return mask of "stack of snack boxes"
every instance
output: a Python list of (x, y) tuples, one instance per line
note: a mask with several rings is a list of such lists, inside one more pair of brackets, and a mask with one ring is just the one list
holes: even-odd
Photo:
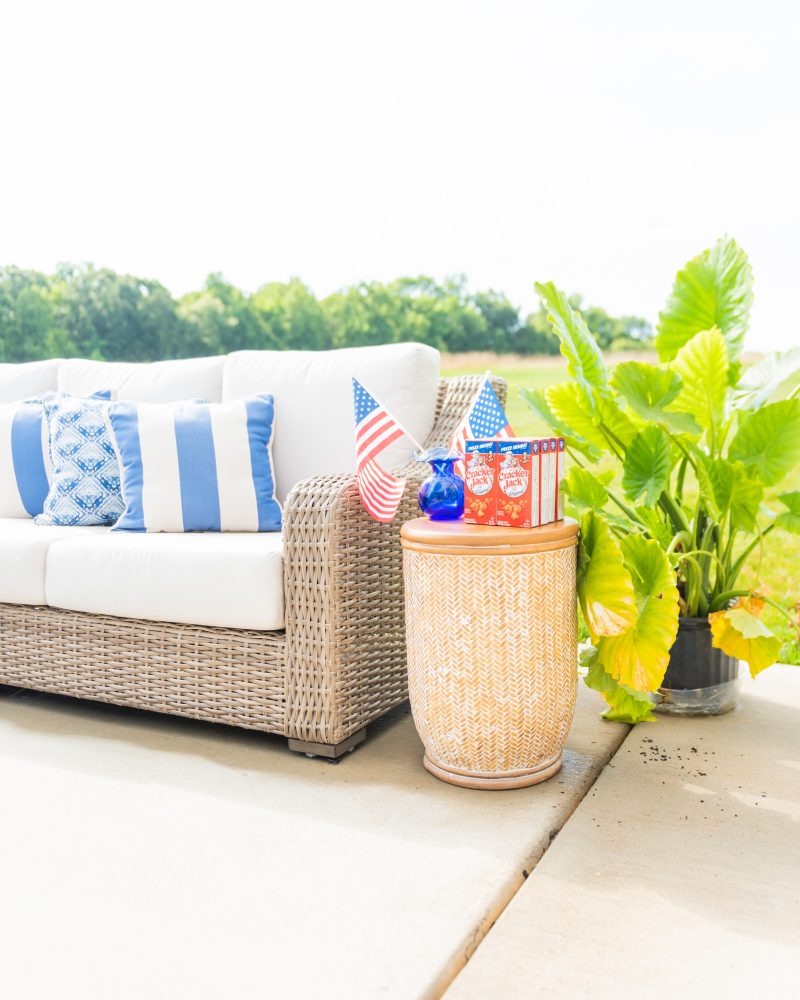
[(560, 494), (559, 484), (564, 474), (565, 438), (510, 438), (506, 439), (468, 439), (465, 446), (465, 507), (464, 520), (470, 523), (529, 528), (563, 519), (563, 498)]

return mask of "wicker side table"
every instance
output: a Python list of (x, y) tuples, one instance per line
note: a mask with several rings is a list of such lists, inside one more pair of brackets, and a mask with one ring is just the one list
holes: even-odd
[(572, 720), (577, 691), (576, 522), (571, 519), (531, 529), (499, 528), (417, 518), (402, 527), (410, 700), (415, 723), (425, 748), (425, 767), (439, 778), (464, 787), (505, 789), (533, 785), (555, 774), (561, 766), (563, 748)]

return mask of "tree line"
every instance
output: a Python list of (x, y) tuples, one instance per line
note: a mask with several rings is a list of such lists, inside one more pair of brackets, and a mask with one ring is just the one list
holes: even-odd
[[(300, 279), (267, 283), (249, 295), (217, 274), (210, 275), (201, 289), (176, 298), (159, 282), (88, 265), (66, 264), (51, 274), (9, 266), (0, 268), (0, 362), (19, 362), (44, 358), (77, 356), (105, 360), (143, 361), (217, 354), (244, 349), (320, 349), (411, 341), (425, 342), (447, 353), (487, 352), (523, 354), (557, 354), (559, 347), (542, 310), (523, 316), (502, 292), (470, 292), (462, 275), (438, 282), (427, 276), (400, 278), (389, 283), (363, 282), (318, 299)], [(601, 308), (587, 307), (575, 295), (571, 303), (580, 309), (603, 349), (648, 347), (653, 332), (646, 321), (635, 316), (612, 317)]]

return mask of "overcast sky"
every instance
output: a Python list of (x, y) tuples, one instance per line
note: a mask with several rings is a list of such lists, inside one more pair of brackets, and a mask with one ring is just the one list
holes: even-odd
[(88, 261), (160, 280), (177, 294), (199, 286), (212, 270), (251, 291), (263, 282), (299, 275), (320, 295), (361, 279), (389, 280), (400, 275), (466, 273), (473, 287), (502, 289), (518, 306), (534, 307), (533, 280), (551, 280), (612, 311), (638, 313), (654, 321), (678, 266), (727, 231), (749, 252), (758, 278), (751, 348), (800, 345), (797, 287), (800, 254), (800, 4), (793, 2), (524, 2), (441, 0), (216, 3), (122, 2), (9, 4), (0, 27), (0, 82), (2, 86), (0, 262), (49, 270), (59, 261)]

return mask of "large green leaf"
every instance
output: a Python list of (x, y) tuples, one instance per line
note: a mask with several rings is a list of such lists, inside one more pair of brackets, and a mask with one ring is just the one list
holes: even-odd
[(716, 431), (723, 419), (728, 377), (728, 355), (726, 345), (722, 335), (718, 329), (710, 329), (698, 333), (680, 349), (670, 367), (682, 378), (683, 385), (675, 400), (670, 405), (670, 409), (690, 414), (704, 430)]
[(625, 568), (631, 576), (636, 597), (637, 613), (635, 620), (624, 632), (604, 636), (597, 641), (598, 660), (609, 674), (620, 683), (637, 691), (654, 691), (660, 686), (668, 663), (670, 650), (677, 634), (679, 607), (675, 576), (666, 554), (657, 541), (635, 534), (622, 539), (621, 546)]
[(680, 375), (671, 369), (636, 361), (625, 361), (617, 365), (612, 376), (611, 384), (627, 401), (636, 414), (643, 420), (664, 425), (675, 431), (698, 435), (702, 429), (690, 414), (669, 411), (665, 408), (676, 398), (683, 385)]
[(567, 497), (575, 513), (582, 515), (585, 510), (601, 511), (608, 499), (608, 493), (602, 482), (589, 471), (573, 465), (568, 471), (561, 483), (561, 490)]
[(593, 461), (597, 461), (600, 456), (600, 449), (591, 444), (571, 427), (556, 417), (546, 400), (544, 389), (538, 388), (530, 390), (521, 389), (521, 393), (529, 407), (545, 424), (551, 432), (564, 437), (568, 448), (578, 451)]
[(717, 241), (714, 246), (688, 262), (677, 274), (671, 295), (659, 317), (655, 345), (662, 361), (672, 360), (683, 346), (698, 332), (717, 327), (722, 333), (728, 346), (729, 356), (733, 362), (739, 359), (748, 326), (753, 297), (753, 284), (752, 271), (747, 256), (732, 238), (726, 237)]
[(765, 601), (756, 595), (738, 599), (733, 607), (708, 615), (711, 626), (713, 646), (721, 649), (730, 656), (745, 660), (749, 665), (751, 676), (755, 676), (777, 660), (782, 646), (781, 640), (770, 631), (759, 619)]
[(778, 515), (775, 522), (777, 526), (791, 533), (800, 535), (800, 490), (780, 494), (778, 498), (788, 509)]
[(595, 512), (588, 511), (582, 516), (578, 552), (577, 592), (586, 625), (593, 637), (614, 635), (633, 626), (636, 619), (636, 604), (633, 582), (624, 562), (620, 544), (613, 535), (605, 519)]
[(728, 454), (730, 460), (739, 460), (758, 474), (766, 486), (777, 485), (800, 461), (800, 399), (795, 398), (772, 403), (744, 416), (731, 443)]
[(591, 649), (589, 657), (582, 657), (582, 664), (588, 667), (584, 680), (587, 686), (601, 694), (609, 706), (603, 717), (609, 720), (633, 724), (652, 720), (653, 701), (648, 694), (635, 691), (620, 684), (608, 674), (598, 660), (596, 649)]
[(582, 384), (576, 381), (569, 381), (551, 385), (544, 390), (544, 395), (547, 406), (560, 424), (570, 427), (575, 434), (600, 451), (608, 451), (610, 447), (608, 440), (600, 428), (600, 418), (596, 406), (592, 402), (589, 393)]
[(598, 344), (580, 313), (571, 307), (565, 295), (551, 282), (535, 284), (543, 306), (547, 311), (547, 318), (554, 332), (559, 337), (561, 353), (567, 360), (569, 372), (586, 390), (593, 407), (595, 392), (608, 395), (608, 372)]
[(622, 486), (627, 497), (635, 502), (642, 499), (646, 505), (654, 506), (668, 483), (672, 467), (672, 452), (668, 437), (659, 426), (649, 425), (638, 433), (627, 450), (624, 460)]
[(618, 441), (626, 448), (636, 435), (637, 426), (612, 398), (598, 398), (593, 406), (588, 391), (577, 380), (550, 385), (544, 392), (546, 404), (558, 422), (571, 428), (575, 434), (597, 449), (604, 451), (613, 450), (613, 442)]
[(600, 397), (597, 401), (597, 407), (600, 423), (612, 434), (614, 439), (620, 442), (626, 447), (630, 445), (642, 425), (641, 420), (636, 415), (631, 416), (623, 410), (617, 400), (611, 397)]
[(738, 461), (734, 462), (722, 459), (714, 459), (700, 454), (697, 465), (698, 477), (701, 492), (711, 503), (711, 507), (716, 519), (722, 520), (730, 511), (733, 527), (749, 532), (756, 530), (756, 520), (764, 494), (764, 487), (762, 481), (749, 475), (744, 464)]
[(779, 393), (787, 394), (800, 383), (800, 348), (795, 348), (782, 352), (776, 352), (766, 356), (754, 364), (745, 371), (734, 394), (733, 403), (740, 409), (755, 410), (768, 402)]
[(658, 541), (664, 549), (668, 548), (674, 537), (674, 531), (671, 525), (665, 521), (658, 509), (638, 504), (634, 509), (637, 516), (646, 528), (650, 536)]

